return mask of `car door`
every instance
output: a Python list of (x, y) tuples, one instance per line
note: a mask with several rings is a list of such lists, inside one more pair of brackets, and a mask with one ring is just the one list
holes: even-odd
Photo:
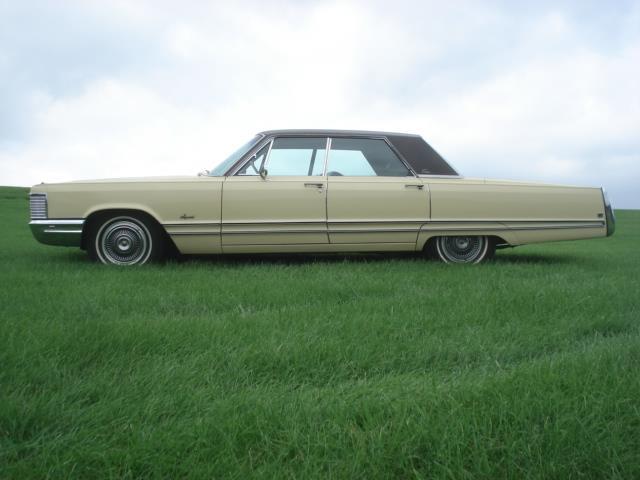
[(233, 175), (225, 180), (223, 188), (222, 213), (222, 250), (232, 251), (234, 246), (311, 245), (316, 244), (327, 245), (326, 204), (327, 181), (324, 172), (327, 138), (307, 137), (279, 137), (266, 144)]
[(327, 164), (328, 189), (327, 196), (327, 207), (329, 239), (332, 244), (384, 244), (390, 249), (414, 249), (421, 225), (428, 221), (429, 211), (428, 186), (412, 173), (384, 139), (364, 138), (331, 138)]

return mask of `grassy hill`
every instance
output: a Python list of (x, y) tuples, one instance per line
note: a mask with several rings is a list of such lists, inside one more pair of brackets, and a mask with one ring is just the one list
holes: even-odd
[(235, 478), (259, 477), (325, 478), (640, 478), (640, 253), (640, 211), (618, 211), (618, 230), (612, 238), (522, 247), (498, 253), (492, 264), (458, 268), (407, 256), (214, 257), (124, 270), (91, 264), (80, 250), (42, 246), (35, 241), (28, 230), (27, 190), (0, 187), (0, 478), (96, 478), (100, 477)]

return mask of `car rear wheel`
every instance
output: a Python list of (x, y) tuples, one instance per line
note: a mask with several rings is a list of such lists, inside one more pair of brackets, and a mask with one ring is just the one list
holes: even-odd
[(435, 239), (435, 251), (440, 260), (446, 263), (459, 263), (474, 264), (479, 263), (493, 256), (495, 249), (493, 242), (487, 236), (446, 236)]
[(88, 252), (91, 258), (105, 264), (127, 266), (144, 264), (161, 256), (163, 248), (163, 239), (157, 230), (157, 226), (145, 219), (131, 215), (121, 215), (107, 218), (97, 224), (88, 246)]

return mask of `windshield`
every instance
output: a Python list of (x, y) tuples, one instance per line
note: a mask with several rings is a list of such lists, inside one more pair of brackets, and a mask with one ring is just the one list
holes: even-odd
[(209, 173), (210, 176), (222, 176), (244, 155), (262, 138), (262, 135), (257, 135), (249, 141), (243, 145), (212, 170)]

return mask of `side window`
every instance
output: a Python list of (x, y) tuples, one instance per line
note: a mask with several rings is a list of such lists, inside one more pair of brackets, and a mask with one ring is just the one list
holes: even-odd
[(366, 158), (363, 153), (359, 150), (339, 149), (341, 145), (334, 146), (339, 140), (333, 139), (330, 153), (328, 167), (328, 175), (349, 176), (376, 176), (375, 172)]
[(248, 176), (254, 176), (259, 175), (260, 170), (264, 164), (265, 159), (268, 152), (269, 147), (270, 143), (268, 143), (256, 153), (235, 175)]
[(265, 167), (269, 176), (317, 176), (323, 174), (326, 151), (326, 138), (290, 138), (283, 137), (275, 139)]
[(391, 149), (383, 139), (367, 139), (333, 138), (328, 158), (327, 175), (332, 176), (387, 176), (396, 177), (411, 176), (411, 173), (398, 157)]

